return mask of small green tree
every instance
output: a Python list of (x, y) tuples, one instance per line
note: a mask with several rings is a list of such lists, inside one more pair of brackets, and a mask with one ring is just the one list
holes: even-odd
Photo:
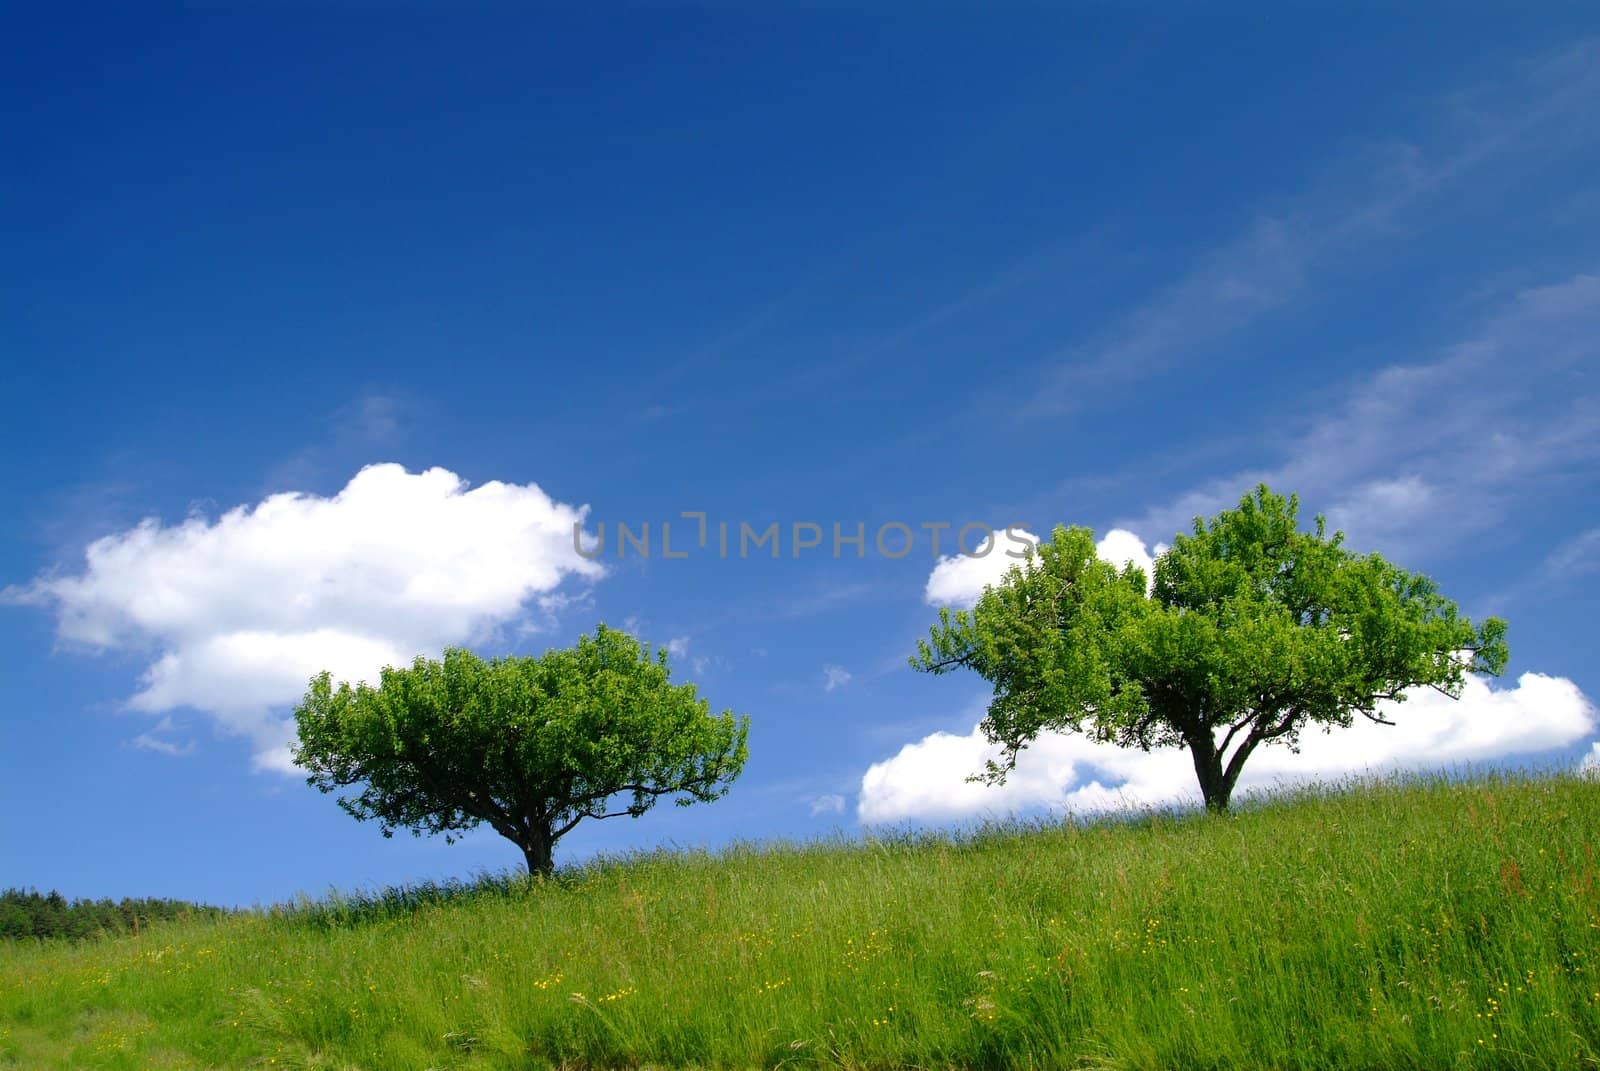
[(1314, 533), (1297, 527), (1298, 498), (1285, 499), (1261, 485), (1235, 508), (1194, 526), (1155, 561), (1153, 589), (1134, 565), (1119, 570), (1097, 557), (1091, 531), (1059, 526), (1026, 568), (1014, 566), (1002, 583), (986, 590), (971, 612), (943, 610), (929, 640), (919, 643), (912, 667), (935, 674), (969, 668), (994, 685), (994, 696), (981, 727), (1002, 754), (979, 776), (1002, 783), (1024, 748), (1043, 731), (1084, 732), (1097, 740), (1140, 749), (1178, 745), (1189, 749), (1205, 805), (1225, 811), (1245, 763), (1258, 747), (1277, 741), (1296, 749), (1306, 726), (1349, 726), (1357, 716), (1390, 725), (1377, 706), (1424, 685), (1458, 697), (1467, 673), (1501, 673), (1508, 658), (1505, 622), (1491, 617), (1477, 628), (1424, 576), (1403, 571), (1376, 554), (1356, 555), (1317, 516)]
[(294, 762), (311, 772), (307, 782), (326, 792), (359, 784), (361, 792), (338, 799), (341, 807), (358, 820), (377, 819), (386, 837), (401, 827), (453, 837), (484, 822), (521, 848), (530, 873), (550, 873), (555, 843), (585, 819), (643, 815), (661, 796), (676, 796), (679, 805), (718, 799), (738, 775), (747, 757), (748, 720), (727, 711), (714, 717), (692, 684), (672, 685), (664, 649), (656, 652), (627, 634), (601, 625), (593, 637), (581, 636), (575, 648), (552, 650), (539, 657), (511, 657), (486, 661), (463, 649), (447, 649), (441, 662), (419, 657), (409, 669), (384, 668), (379, 686), (333, 684), (327, 672), (315, 677), (295, 714), (299, 736)]

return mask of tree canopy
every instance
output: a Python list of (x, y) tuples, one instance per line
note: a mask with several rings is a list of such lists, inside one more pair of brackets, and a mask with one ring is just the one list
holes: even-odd
[(0, 939), (59, 938), (78, 940), (129, 932), (137, 934), (142, 926), (173, 919), (198, 917), (221, 918), (227, 913), (220, 908), (178, 900), (154, 898), (124, 898), (118, 901), (79, 899), (69, 901), (56, 891), (43, 894), (34, 889), (8, 888), (0, 892)]
[(550, 650), (540, 657), (481, 658), (464, 649), (449, 649), (440, 661), (420, 657), (408, 668), (384, 668), (378, 686), (334, 684), (326, 671), (314, 679), (295, 714), (299, 735), (294, 762), (309, 771), (308, 782), (324, 792), (360, 785), (360, 791), (339, 798), (340, 807), (359, 820), (376, 819), (386, 837), (398, 828), (453, 837), (484, 822), (520, 847), (530, 872), (549, 873), (555, 843), (584, 820), (643, 815), (664, 795), (683, 805), (722, 797), (746, 761), (748, 721), (728, 711), (713, 716), (693, 684), (671, 684), (665, 649), (656, 651), (625, 633), (601, 625), (594, 636), (581, 636), (575, 648)]
[(1135, 565), (1119, 569), (1097, 557), (1092, 531), (1059, 526), (1034, 556), (984, 593), (971, 612), (942, 610), (938, 624), (910, 661), (915, 668), (935, 674), (970, 668), (993, 685), (994, 695), (982, 727), (988, 739), (1003, 749), (980, 776), (1002, 782), (1025, 747), (1044, 731), (1083, 732), (1100, 741), (1144, 749), (1177, 745), (1189, 749), (1206, 806), (1225, 811), (1245, 763), (1258, 747), (1275, 742), (1298, 748), (1305, 728), (1349, 726), (1357, 716), (1391, 725), (1379, 705), (1405, 701), (1407, 690), (1427, 685), (1456, 697), (1469, 673), (1500, 673), (1508, 658), (1505, 623), (1493, 617), (1474, 627), (1427, 577), (1400, 569), (1377, 554), (1356, 554), (1317, 516), (1313, 532), (1298, 527), (1298, 497), (1283, 498), (1262, 484), (1233, 508), (1195, 525), (1155, 561), (1153, 587)]

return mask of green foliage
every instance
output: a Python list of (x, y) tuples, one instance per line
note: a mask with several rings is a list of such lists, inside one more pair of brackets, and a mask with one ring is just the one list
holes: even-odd
[(144, 898), (124, 898), (118, 901), (77, 899), (69, 901), (56, 891), (44, 894), (32, 889), (9, 888), (0, 892), (0, 939), (60, 939), (79, 940), (135, 931), (152, 923), (195, 916), (218, 917), (223, 913), (221, 909), (179, 900)]
[(571, 649), (552, 650), (539, 657), (511, 657), (486, 661), (463, 649), (448, 649), (441, 662), (419, 657), (409, 669), (385, 668), (378, 686), (341, 684), (335, 689), (327, 672), (314, 679), (295, 715), (300, 735), (294, 761), (311, 772), (307, 782), (325, 792), (360, 785), (360, 792), (339, 798), (340, 806), (358, 820), (377, 820), (387, 837), (397, 828), (452, 837), (483, 822), (520, 846), (531, 872), (550, 872), (554, 844), (583, 820), (645, 814), (661, 796), (676, 796), (680, 805), (722, 797), (746, 761), (748, 721), (728, 711), (714, 717), (692, 684), (672, 685), (664, 649), (656, 652), (627, 634), (602, 626)]
[(72, 1069), (297, 1067), (370, 1071), (655, 1068), (1043, 1069), (1080, 1068), (1163, 1071), (1600, 1067), (1600, 889), (1592, 854), (1600, 839), (1600, 787), (1574, 778), (1399, 781), (1252, 802), (1230, 814), (1141, 814), (1114, 821), (990, 829), (968, 836), (894, 836), (873, 841), (657, 854), (560, 870), (553, 880), (497, 879), (467, 890), (426, 889), (341, 904), (170, 925), (138, 940), (0, 944), (0, 1068)]
[(943, 610), (929, 640), (920, 643), (911, 665), (934, 674), (969, 668), (993, 684), (995, 693), (982, 728), (1003, 753), (983, 774), (989, 781), (1003, 781), (1022, 750), (1044, 730), (1085, 732), (1100, 741), (1144, 749), (1175, 745), (1190, 749), (1206, 805), (1225, 810), (1245, 762), (1258, 746), (1277, 741), (1296, 748), (1306, 727), (1348, 726), (1357, 715), (1384, 722), (1378, 704), (1405, 701), (1405, 690), (1426, 685), (1457, 696), (1468, 673), (1500, 673), (1508, 659), (1504, 622), (1492, 618), (1476, 627), (1424, 576), (1399, 569), (1376, 554), (1356, 555), (1317, 517), (1313, 533), (1297, 527), (1298, 498), (1285, 499), (1263, 486), (1208, 522), (1196, 517), (1192, 535), (1179, 535), (1157, 560), (1150, 594), (1143, 571), (1130, 565), (1120, 571), (1097, 557), (1091, 531), (1059, 526), (1027, 568), (1013, 567), (1003, 583), (987, 590), (971, 612)]

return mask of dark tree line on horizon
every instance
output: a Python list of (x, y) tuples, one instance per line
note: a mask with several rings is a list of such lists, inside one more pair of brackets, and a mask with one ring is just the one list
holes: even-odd
[(131, 933), (154, 922), (199, 915), (219, 917), (227, 913), (221, 908), (179, 900), (152, 898), (124, 898), (118, 901), (78, 899), (69, 901), (57, 891), (42, 894), (35, 889), (9, 888), (0, 893), (0, 940), (64, 938), (74, 940)]

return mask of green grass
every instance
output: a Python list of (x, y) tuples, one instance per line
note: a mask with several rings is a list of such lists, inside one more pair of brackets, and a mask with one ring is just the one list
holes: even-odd
[(990, 830), (968, 836), (739, 849), (717, 855), (664, 853), (592, 865), (543, 884), (508, 880), (162, 926), (136, 938), (0, 948), (0, 1068), (303, 1068), (343, 1069), (673, 1067), (1533, 1068), (1600, 1067), (1600, 782), (1556, 777), (1370, 784), (1267, 800), (1231, 817), (1148, 815), (1111, 822)]

